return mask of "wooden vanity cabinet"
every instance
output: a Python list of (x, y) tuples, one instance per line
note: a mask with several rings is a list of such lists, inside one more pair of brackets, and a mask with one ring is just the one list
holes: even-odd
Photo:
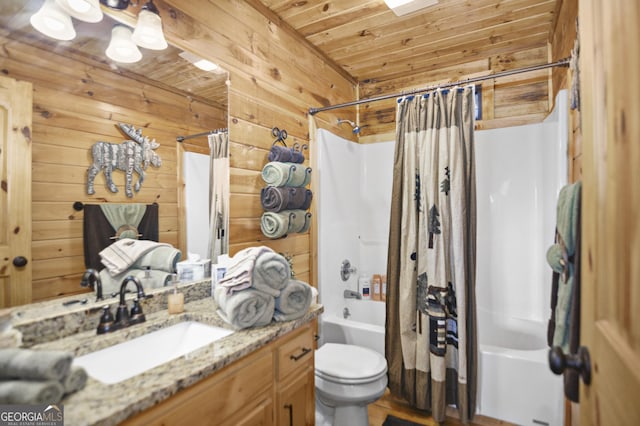
[(282, 344), (277, 347), (277, 361), (276, 372), (277, 376), (276, 391), (276, 415), (277, 425), (286, 426), (313, 425), (315, 421), (315, 396), (314, 373), (314, 345), (313, 330), (311, 324), (297, 330), (284, 338)]
[(314, 385), (313, 330), (311, 324), (306, 324), (283, 336), (197, 383), (180, 391), (175, 395), (144, 411), (126, 420), (122, 424), (131, 426), (150, 425), (205, 425), (238, 426), (313, 425), (315, 417)]

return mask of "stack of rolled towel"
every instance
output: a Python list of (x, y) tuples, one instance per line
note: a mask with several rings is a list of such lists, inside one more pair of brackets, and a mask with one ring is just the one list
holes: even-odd
[(106, 267), (100, 271), (100, 277), (102, 284), (103, 292), (107, 294), (119, 291), (121, 284), (126, 276), (131, 275), (141, 280), (145, 289), (162, 287), (170, 283), (172, 274), (176, 272), (176, 266), (181, 257), (181, 251), (168, 244), (145, 240), (139, 240), (124, 238), (115, 242), (100, 252), (101, 261)]
[(60, 351), (35, 350), (20, 348), (0, 349), (0, 404), (58, 404), (65, 396), (82, 389), (85, 385), (87, 380), (87, 373), (82, 367), (72, 366), (73, 357), (71, 353)]
[(218, 306), (218, 314), (228, 323), (237, 329), (264, 326), (273, 321), (288, 321), (302, 317), (310, 307), (312, 299), (312, 290), (310, 285), (302, 281), (291, 279), (291, 270), (288, 262), (284, 257), (266, 246), (248, 248), (240, 251), (233, 257), (225, 275), (219, 282), (214, 291), (214, 297)]
[(262, 177), (267, 186), (261, 190), (261, 204), (265, 211), (261, 219), (261, 229), (264, 235), (270, 238), (280, 238), (290, 233), (304, 233), (309, 229), (311, 221), (311, 213), (306, 211), (310, 206), (312, 198), (312, 192), (305, 188), (309, 183), (311, 178), (311, 168), (298, 163), (271, 161), (265, 165), (262, 171)]

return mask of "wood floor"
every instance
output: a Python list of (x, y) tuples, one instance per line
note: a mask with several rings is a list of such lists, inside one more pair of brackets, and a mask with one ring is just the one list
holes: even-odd
[[(399, 418), (412, 421), (419, 424), (433, 426), (440, 424), (434, 420), (425, 412), (411, 408), (403, 401), (398, 400), (391, 396), (388, 389), (384, 396), (374, 403), (369, 405), (368, 409), (370, 426), (381, 426), (386, 418), (389, 414)], [(511, 423), (482, 416), (475, 416), (473, 423), (468, 423), (468, 426), (516, 426)], [(464, 424), (457, 419), (453, 411), (446, 419), (442, 425), (451, 426), (463, 426)]]

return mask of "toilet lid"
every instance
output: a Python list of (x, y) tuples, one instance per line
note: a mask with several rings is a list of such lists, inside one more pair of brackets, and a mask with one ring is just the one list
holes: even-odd
[(315, 364), (316, 374), (326, 377), (333, 377), (339, 380), (359, 380), (373, 378), (382, 374), (386, 373), (387, 369), (386, 359), (377, 352), (371, 349), (358, 346), (332, 343), (326, 343), (317, 350), (315, 354)]

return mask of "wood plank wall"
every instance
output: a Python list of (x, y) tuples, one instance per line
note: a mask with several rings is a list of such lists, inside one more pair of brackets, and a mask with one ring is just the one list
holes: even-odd
[[(33, 85), (33, 134), (32, 187), (33, 235), (32, 240), (33, 300), (37, 301), (84, 291), (79, 284), (84, 269), (83, 240), (83, 211), (74, 211), (73, 202), (90, 203), (159, 203), (160, 241), (177, 245), (178, 238), (176, 136), (226, 126), (226, 112), (188, 97), (157, 88), (110, 71), (53, 53), (55, 49), (45, 50), (1, 36), (0, 56), (2, 73), (15, 79), (30, 81)], [(86, 172), (91, 162), (91, 145), (98, 141), (118, 143), (128, 139), (115, 126), (119, 121), (143, 127), (143, 135), (153, 138), (161, 145), (156, 151), (163, 161), (160, 168), (148, 167), (141, 191), (129, 200), (124, 193), (124, 173), (115, 171), (112, 178), (120, 190), (116, 195), (106, 189), (104, 175), (100, 174), (95, 181), (96, 195), (86, 195)]]
[[(175, 136), (224, 127), (218, 121), (220, 114), (205, 106), (105, 70), (93, 68), (50, 52), (36, 51), (3, 38), (2, 67), (6, 75), (34, 82), (34, 218), (34, 301), (76, 292), (84, 266), (82, 252), (82, 213), (71, 208), (74, 201), (140, 202), (160, 204), (161, 240), (175, 245), (180, 239)], [(275, 17), (248, 2), (239, 0), (157, 0), (167, 38), (176, 46), (218, 63), (230, 72), (229, 117), (231, 164), (231, 255), (245, 247), (264, 244), (291, 256), (296, 276), (315, 285), (313, 234), (296, 234), (280, 240), (266, 240), (259, 228), (261, 211), (259, 193), (263, 185), (260, 174), (273, 140), (271, 127), (285, 128), (289, 134), (288, 143), (308, 144), (310, 140), (307, 113), (309, 107), (342, 103), (377, 93), (387, 93), (444, 79), (460, 78), (547, 61), (547, 47), (535, 47), (515, 55), (461, 64), (456, 70), (436, 70), (390, 82), (363, 82), (360, 86), (337, 69)], [(145, 134), (162, 144), (158, 151), (164, 162), (160, 169), (148, 169), (147, 178), (139, 195), (128, 201), (122, 191), (115, 196), (104, 189), (102, 176), (96, 180), (96, 199), (85, 195), (85, 175), (89, 162), (89, 147), (97, 140), (120, 142), (124, 140), (113, 125), (119, 120), (145, 126)], [(546, 74), (503, 81), (484, 93), (491, 100), (493, 117), (507, 122), (538, 121), (547, 113), (549, 93)], [(360, 111), (365, 134), (394, 134), (394, 106), (378, 102)], [(336, 125), (337, 117), (356, 120), (358, 112), (355, 108), (324, 112), (314, 117), (316, 125), (348, 139), (353, 139), (350, 127)], [(115, 182), (122, 188), (120, 176)]]

